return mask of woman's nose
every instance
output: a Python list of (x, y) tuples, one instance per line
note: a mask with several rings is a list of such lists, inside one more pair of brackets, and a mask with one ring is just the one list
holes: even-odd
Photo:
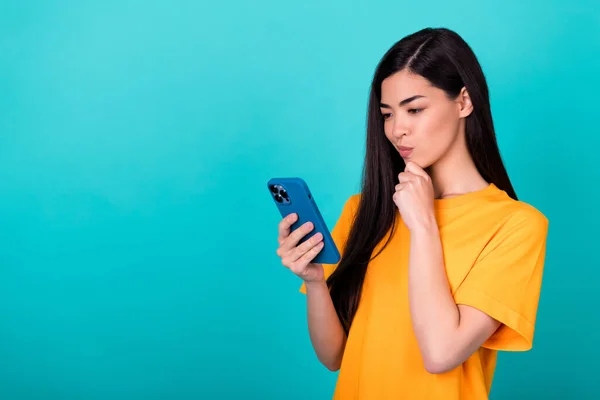
[(392, 133), (394, 137), (400, 138), (400, 137), (408, 134), (409, 133), (409, 129), (407, 125), (401, 119), (397, 118), (394, 121), (393, 129)]

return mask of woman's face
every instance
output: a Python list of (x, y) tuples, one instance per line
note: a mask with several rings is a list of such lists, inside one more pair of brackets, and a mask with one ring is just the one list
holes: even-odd
[(432, 86), (428, 80), (405, 69), (389, 77), (382, 82), (380, 110), (384, 119), (384, 127), (385, 135), (405, 161), (412, 161), (423, 168), (428, 168), (451, 152), (456, 148), (455, 144), (460, 140), (464, 143), (464, 123), (464, 118), (469, 115), (472, 110), (471, 102), (465, 89), (455, 100), (449, 99), (444, 91)]

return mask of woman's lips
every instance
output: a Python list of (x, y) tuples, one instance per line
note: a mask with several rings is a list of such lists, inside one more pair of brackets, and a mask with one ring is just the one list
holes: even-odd
[(402, 158), (408, 158), (411, 154), (413, 150), (413, 148), (404, 146), (401, 146), (397, 148)]

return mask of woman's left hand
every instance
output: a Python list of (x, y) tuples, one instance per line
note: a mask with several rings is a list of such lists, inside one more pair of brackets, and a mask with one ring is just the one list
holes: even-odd
[(431, 225), (435, 223), (434, 198), (434, 194), (432, 181), (429, 175), (419, 166), (413, 162), (408, 161), (406, 165), (405, 171), (398, 175), (399, 181), (395, 188), (393, 199), (400, 213), (405, 224), (411, 232), (421, 229), (428, 229)]

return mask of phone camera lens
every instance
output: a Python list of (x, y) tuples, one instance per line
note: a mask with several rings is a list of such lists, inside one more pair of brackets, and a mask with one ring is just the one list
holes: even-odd
[(271, 192), (275, 193), (274, 194), (278, 193), (278, 189), (276, 185), (271, 185), (270, 188)]
[(284, 202), (283, 201), (282, 195), (281, 197), (278, 193), (276, 196), (275, 194), (275, 200), (280, 203)]
[(287, 191), (285, 189), (281, 189), (279, 192), (279, 193), (283, 198), (287, 199), (288, 197)]

